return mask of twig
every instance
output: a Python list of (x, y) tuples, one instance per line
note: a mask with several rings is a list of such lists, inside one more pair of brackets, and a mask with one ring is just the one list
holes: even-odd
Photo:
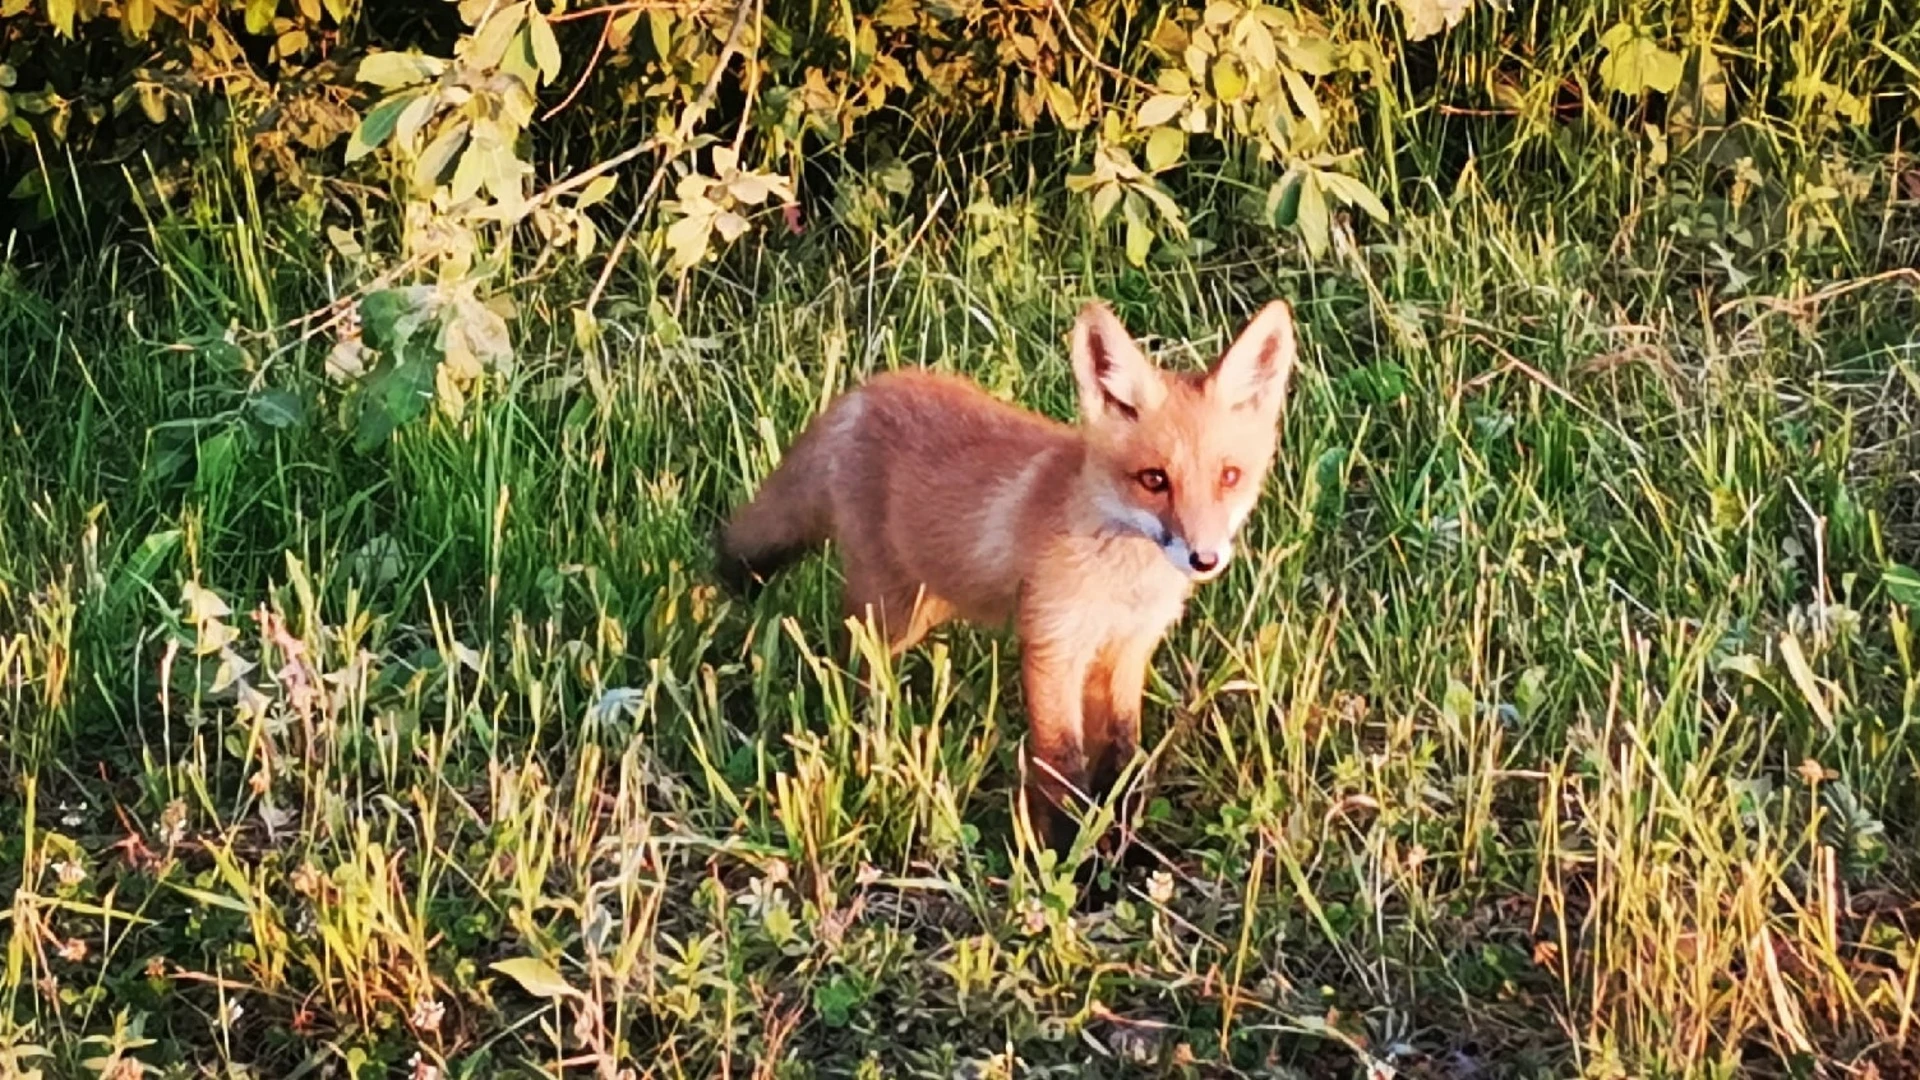
[(1103, 61), (1083, 42), (1073, 27), (1069, 16), (1062, 6), (1061, 0), (1052, 0), (1052, 8), (1062, 25), (1068, 40), (1081, 55), (1099, 71), (1132, 84), (1149, 92), (1158, 92), (1158, 87), (1151, 83)]
[(654, 0), (633, 0), (633, 2), (618, 3), (600, 7), (553, 14), (546, 17), (548, 22), (562, 22), (594, 17), (611, 17), (635, 11), (650, 11), (661, 10), (678, 11), (689, 8), (696, 10), (705, 5), (681, 2)]
[(540, 117), (542, 122), (549, 120), (569, 106), (582, 91), (587, 81), (595, 70), (609, 40), (613, 20), (609, 18), (603, 22), (601, 32), (594, 51), (588, 63), (568, 95), (561, 101)]
[(1482, 344), (1502, 357), (1504, 361), (1501, 367), (1463, 382), (1457, 393), (1477, 389), (1509, 371), (1518, 371), (1608, 430), (1623, 442), (1639, 461), (1644, 461), (1644, 451), (1640, 445), (1615, 424), (1609, 421), (1596, 410), (1560, 386), (1542, 372), (1517, 357), (1483, 334), (1474, 334), (1469, 340)]
[(1756, 317), (1755, 322), (1769, 314), (1784, 313), (1798, 315), (1808, 314), (1811, 308), (1852, 291), (1886, 281), (1903, 279), (1920, 289), (1920, 270), (1910, 267), (1900, 267), (1866, 277), (1836, 283), (1797, 300), (1788, 300), (1770, 296), (1741, 297), (1727, 302), (1714, 310), (1713, 315), (1717, 319), (1742, 306), (1753, 304), (1764, 304), (1768, 310)]
[[(756, 0), (741, 0), (719, 57), (701, 93), (685, 113), (675, 131), (673, 143), (683, 143), (691, 134), (694, 126), (710, 105), (725, 72), (738, 48), (740, 37), (748, 15), (754, 8)], [(660, 190), (668, 171), (667, 162), (662, 162), (642, 194), (609, 255), (586, 301), (585, 311), (591, 315), (604, 291), (639, 222)], [(645, 149), (648, 143), (617, 156), (617, 160), (629, 159)]]

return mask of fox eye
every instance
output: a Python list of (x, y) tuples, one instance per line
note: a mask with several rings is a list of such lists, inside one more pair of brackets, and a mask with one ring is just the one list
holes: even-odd
[(1241, 470), (1233, 466), (1228, 466), (1223, 469), (1220, 479), (1223, 486), (1232, 487), (1238, 483), (1241, 478)]
[(1144, 489), (1151, 493), (1163, 493), (1169, 486), (1169, 480), (1166, 473), (1162, 470), (1157, 468), (1148, 468), (1136, 474), (1136, 479)]

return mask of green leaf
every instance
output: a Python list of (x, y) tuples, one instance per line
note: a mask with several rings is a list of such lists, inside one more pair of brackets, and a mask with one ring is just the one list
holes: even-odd
[(491, 969), (511, 978), (532, 996), (548, 999), (578, 996), (578, 992), (571, 987), (560, 973), (544, 961), (531, 957), (519, 957), (490, 964)]
[(558, 43), (552, 27), (544, 16), (535, 11), (528, 22), (533, 52), (545, 83), (550, 84), (557, 80), (562, 70), (562, 59)]
[(1292, 227), (1297, 220), (1301, 186), (1301, 174), (1297, 171), (1291, 171), (1270, 185), (1265, 202), (1265, 214), (1267, 223), (1276, 228), (1283, 229)]
[(53, 24), (57, 34), (69, 38), (74, 37), (74, 24), (76, 12), (76, 0), (48, 0), (47, 11), (49, 21)]
[(397, 427), (420, 416), (432, 399), (435, 383), (436, 364), (418, 346), (404, 345), (385, 358), (365, 383), (365, 395), (357, 425), (355, 445), (362, 452), (367, 452), (386, 440)]
[(439, 78), (447, 66), (444, 60), (414, 52), (382, 51), (373, 53), (364, 58), (356, 73), (356, 80), (390, 90)]
[(1136, 116), (1136, 128), (1152, 128), (1165, 124), (1177, 117), (1189, 103), (1189, 97), (1184, 94), (1163, 93), (1155, 95), (1142, 104)]
[(150, 533), (128, 559), (108, 591), (108, 605), (116, 607), (128, 600), (138, 590), (150, 589), (165, 560), (179, 545), (183, 535), (180, 529), (170, 529)]
[(1892, 601), (1914, 608), (1920, 608), (1920, 572), (1901, 564), (1889, 564), (1883, 575), (1882, 581), (1888, 596)]
[(264, 425), (277, 429), (285, 429), (298, 425), (304, 418), (305, 407), (301, 398), (290, 391), (278, 388), (271, 388), (261, 392), (250, 399), (249, 408), (255, 418)]
[(433, 286), (407, 286), (381, 289), (368, 294), (360, 303), (360, 314), (364, 341), (369, 347), (390, 352), (402, 348), (423, 322), (433, 314)]
[(1518, 681), (1514, 695), (1514, 702), (1523, 719), (1532, 719), (1545, 700), (1547, 669), (1541, 665), (1527, 668)]
[(345, 154), (345, 160), (350, 163), (362, 159), (376, 150), (391, 137), (402, 114), (415, 99), (421, 96), (420, 91), (409, 91), (386, 98), (368, 112), (351, 136)]
[(864, 1002), (865, 996), (860, 990), (846, 975), (836, 973), (827, 981), (815, 987), (813, 1004), (825, 1026), (836, 1028), (844, 1027), (852, 1020), (852, 1011)]
[(1178, 128), (1163, 127), (1155, 129), (1148, 139), (1145, 154), (1145, 159), (1149, 171), (1158, 172), (1178, 162), (1185, 151), (1185, 135)]

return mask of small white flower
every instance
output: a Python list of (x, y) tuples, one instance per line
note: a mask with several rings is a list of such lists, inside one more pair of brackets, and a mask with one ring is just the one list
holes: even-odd
[(1148, 891), (1150, 899), (1156, 904), (1164, 906), (1173, 899), (1175, 886), (1172, 876), (1169, 872), (1163, 870), (1153, 873), (1150, 879)]

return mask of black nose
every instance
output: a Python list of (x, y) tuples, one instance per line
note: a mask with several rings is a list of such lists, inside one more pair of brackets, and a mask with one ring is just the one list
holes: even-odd
[(1212, 571), (1219, 566), (1219, 557), (1215, 554), (1208, 552), (1195, 551), (1190, 553), (1189, 564), (1196, 572), (1207, 573)]

